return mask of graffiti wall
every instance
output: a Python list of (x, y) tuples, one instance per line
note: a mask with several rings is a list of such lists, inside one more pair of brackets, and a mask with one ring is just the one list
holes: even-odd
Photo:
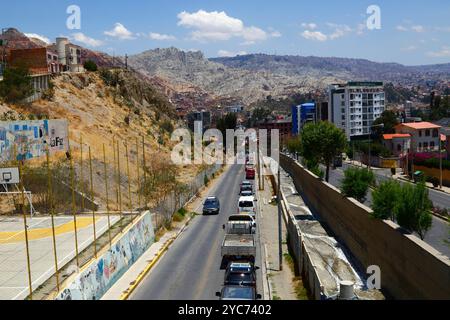
[(137, 260), (154, 242), (154, 232), (150, 212), (146, 212), (140, 219), (123, 237), (119, 240), (101, 257), (80, 273), (66, 289), (59, 293), (56, 300), (99, 300), (114, 284)]
[(30, 121), (12, 121), (0, 122), (0, 162), (11, 161), (16, 155), (16, 160), (27, 160), (44, 156), (48, 147), (51, 153), (69, 150), (68, 127), (67, 120), (32, 120)]

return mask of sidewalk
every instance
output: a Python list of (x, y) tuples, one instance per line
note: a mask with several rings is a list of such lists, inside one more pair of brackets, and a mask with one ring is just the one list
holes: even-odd
[(283, 220), (282, 226), (283, 246), (282, 244), (283, 258), (283, 270), (279, 272), (278, 215), (278, 209), (276, 203), (271, 205), (272, 193), (272, 187), (269, 179), (265, 178), (264, 184), (265, 190), (258, 192), (258, 201), (260, 205), (260, 235), (261, 245), (264, 249), (266, 257), (267, 273), (272, 300), (298, 300), (296, 291), (303, 290), (300, 278), (296, 278), (294, 273), (290, 265), (291, 261), (286, 242), (286, 227)]

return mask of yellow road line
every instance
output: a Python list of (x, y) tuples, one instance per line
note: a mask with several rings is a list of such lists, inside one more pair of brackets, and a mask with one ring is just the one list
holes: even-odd
[(136, 280), (132, 282), (131, 286), (123, 293), (119, 300), (128, 300), (129, 297), (150, 271), (168, 249), (171, 244), (173, 243), (176, 238), (176, 236), (168, 240), (167, 244), (161, 249), (160, 249), (156, 256), (150, 263), (138, 276)]
[[(24, 231), (4, 232), (0, 232), (0, 244), (8, 244), (22, 242), (26, 239), (25, 238)], [(51, 227), (47, 228), (34, 229), (28, 230), (28, 236), (29, 240), (37, 240), (50, 237), (52, 236), (52, 228)], [(55, 234), (59, 235), (75, 231), (74, 225), (73, 221), (61, 225), (56, 227), (55, 228)], [(85, 228), (93, 224), (92, 218), (81, 217), (77, 219), (77, 229), (81, 229)], [(96, 222), (99, 220), (97, 217)]]

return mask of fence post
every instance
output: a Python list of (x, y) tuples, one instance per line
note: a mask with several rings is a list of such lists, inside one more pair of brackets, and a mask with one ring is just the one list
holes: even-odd
[(136, 137), (136, 143), (137, 161), (137, 180), (138, 198), (138, 208), (141, 208), (141, 199), (140, 176), (139, 159), (139, 144), (138, 137)]
[(89, 145), (89, 158), (90, 178), (91, 195), (92, 207), (93, 224), (94, 240), (94, 255), (96, 259), (97, 257), (97, 246), (96, 227), (95, 208), (94, 204), (94, 200), (93, 181), (92, 160), (91, 153), (91, 148)]
[(85, 196), (84, 184), (83, 167), (83, 141), (81, 133), (80, 136), (80, 190), (82, 194), (81, 203), (81, 212), (84, 212), (85, 204), (84, 196)]
[(128, 182), (128, 189), (129, 205), (129, 209), (131, 214), (133, 213), (132, 204), (131, 185), (130, 175), (129, 158), (128, 146), (126, 142), (125, 141), (126, 159), (127, 174)]
[(120, 160), (120, 148), (118, 140), (117, 142), (117, 166), (118, 170), (117, 181), (118, 194), (119, 206), (120, 217), (121, 223), (120, 221), (121, 232), (123, 232), (123, 219), (122, 204), (121, 187), (120, 182), (121, 184), (121, 179)]
[(56, 278), (57, 288), (58, 292), (60, 290), (59, 279), (59, 272), (57, 256), (56, 237), (55, 233), (54, 214), (53, 194), (52, 185), (52, 179), (50, 165), (50, 153), (48, 148), (47, 151), (46, 155), (47, 159), (47, 165), (48, 187), (48, 194), (49, 212), (51, 216), (52, 235), (53, 243), (54, 262), (55, 266), (55, 274)]
[(107, 215), (108, 223), (108, 231), (110, 247), (110, 249), (112, 245), (111, 228), (110, 215), (109, 202), (108, 183), (107, 167), (106, 160), (106, 155), (105, 144), (103, 144), (103, 154), (104, 166), (105, 182), (106, 202)]
[(80, 267), (79, 260), (78, 242), (77, 227), (76, 206), (75, 195), (74, 168), (72, 155), (70, 158), (70, 172), (71, 178), (72, 198), (72, 212), (74, 224), (75, 245), (76, 259), (77, 267)]
[[(117, 166), (116, 157), (116, 151), (115, 136), (113, 136), (112, 144), (113, 144), (114, 163), (114, 171), (113, 180), (117, 179), (117, 169), (116, 164)], [(116, 208), (118, 212), (118, 206), (119, 202), (117, 184), (116, 187), (115, 193), (116, 197)]]
[[(26, 201), (25, 200), (25, 190), (23, 182), (23, 173), (22, 162), (18, 160), (19, 170), (19, 184), (21, 191), (22, 197), (22, 212), (24, 225), (25, 243), (26, 248), (27, 266), (28, 275), (29, 291), (29, 295), (31, 301), (33, 297), (33, 295), (31, 269), (29, 247), (28, 230), (26, 213), (25, 206)], [(16, 145), (14, 145), (14, 156), (16, 153)], [(17, 158), (15, 157), (14, 161), (17, 161)]]

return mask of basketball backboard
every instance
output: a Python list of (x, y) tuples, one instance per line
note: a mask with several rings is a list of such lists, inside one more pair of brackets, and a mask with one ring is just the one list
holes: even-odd
[(19, 184), (20, 180), (19, 175), (19, 170), (16, 166), (16, 168), (0, 168), (0, 184)]

